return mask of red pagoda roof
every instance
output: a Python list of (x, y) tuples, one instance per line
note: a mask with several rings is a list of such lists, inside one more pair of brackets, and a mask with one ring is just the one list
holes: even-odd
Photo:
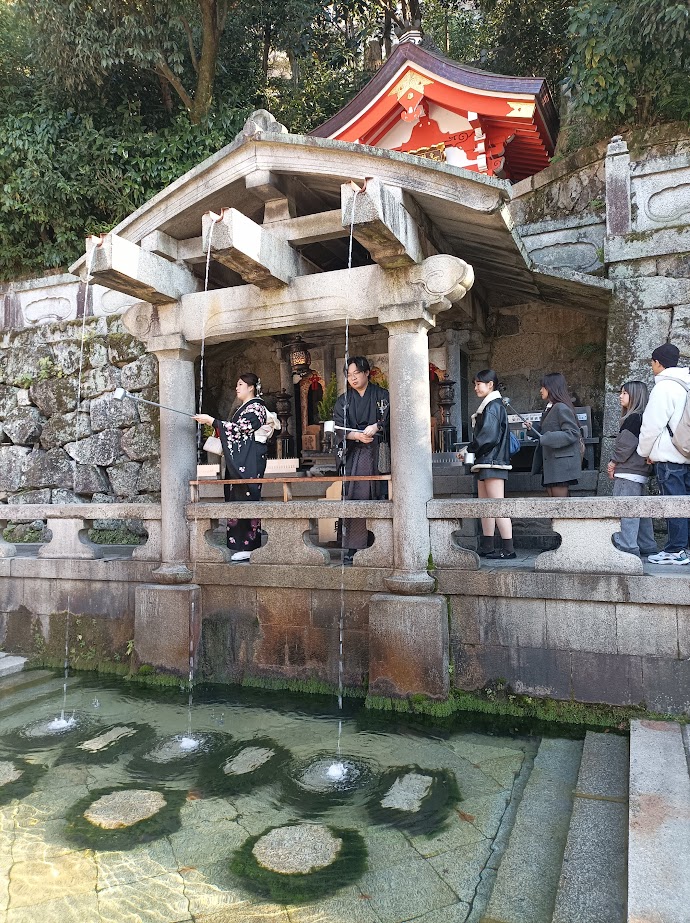
[(553, 154), (558, 126), (558, 117), (545, 79), (498, 75), (459, 64), (410, 42), (400, 43), (369, 83), (344, 107), (330, 119), (310, 133), (314, 136), (359, 143), (431, 158), (486, 175), (504, 177), (516, 182), (545, 168)]

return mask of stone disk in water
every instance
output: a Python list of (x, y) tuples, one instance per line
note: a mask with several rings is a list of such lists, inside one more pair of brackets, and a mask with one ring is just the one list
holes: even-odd
[(62, 734), (74, 729), (78, 727), (78, 720), (73, 716), (67, 719), (58, 717), (51, 719), (44, 719), (33, 723), (22, 729), (22, 735), (27, 738), (37, 738)]
[(269, 748), (257, 747), (247, 747), (242, 750), (234, 757), (227, 760), (223, 765), (223, 772), (227, 775), (243, 775), (254, 771), (264, 764), (273, 757), (275, 751)]
[(96, 753), (106, 748), (117, 741), (132, 736), (137, 732), (134, 728), (122, 727), (115, 727), (104, 733), (92, 739), (79, 744), (78, 748), (86, 751), (90, 753)]
[[(364, 769), (352, 760), (343, 760), (335, 762), (332, 758), (321, 758), (310, 764), (299, 773), (296, 780), (302, 787), (312, 792), (325, 793), (336, 791), (346, 792), (356, 788), (364, 773)], [(338, 767), (338, 771), (334, 772), (334, 767)]]
[(23, 775), (23, 771), (16, 768), (15, 764), (11, 761), (5, 760), (0, 760), (0, 787), (16, 781)]
[(287, 875), (309, 873), (329, 866), (337, 859), (342, 846), (342, 840), (334, 836), (326, 826), (301, 824), (271, 830), (257, 841), (253, 848), (252, 853), (260, 865), (274, 872)]
[[(146, 758), (152, 761), (160, 763), (166, 763), (196, 752), (202, 749), (205, 743), (205, 739), (201, 737), (197, 739), (184, 736), (177, 736), (164, 741), (157, 747), (146, 755)], [(191, 741), (194, 746), (189, 746)]]
[(412, 813), (418, 812), (421, 808), (423, 800), (429, 792), (433, 781), (431, 777), (410, 772), (396, 780), (381, 801), (381, 807)]
[(128, 827), (153, 816), (166, 806), (166, 800), (160, 792), (147, 790), (129, 789), (111, 793), (103, 796), (93, 803), (84, 813), (84, 817), (96, 826), (110, 830)]

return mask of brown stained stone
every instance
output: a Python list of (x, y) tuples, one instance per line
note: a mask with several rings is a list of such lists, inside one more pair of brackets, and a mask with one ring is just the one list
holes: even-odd
[(310, 622), (311, 595), (309, 590), (261, 587), (257, 589), (257, 615), (261, 626), (308, 626)]
[(280, 874), (304, 874), (328, 867), (337, 859), (342, 845), (342, 840), (332, 834), (326, 826), (319, 824), (301, 824), (292, 826), (277, 828), (262, 836), (254, 846), (252, 852), (258, 863), (265, 868)]
[(125, 828), (151, 817), (158, 813), (167, 803), (163, 795), (155, 791), (132, 789), (128, 789), (105, 795), (95, 801), (84, 813), (84, 817), (94, 825), (109, 830)]
[(287, 668), (287, 675), (292, 675), (294, 668), (303, 668), (306, 663), (306, 629), (299, 627), (284, 627), (280, 625), (267, 624), (262, 627), (262, 636), (257, 645), (254, 660), (257, 665), (279, 668), (275, 671), (279, 676)]
[[(325, 629), (338, 627), (341, 609), (341, 594), (339, 590), (313, 590), (312, 595), (312, 625), (316, 628), (321, 628)], [(370, 594), (359, 592), (346, 591), (344, 595), (344, 625), (346, 630), (364, 630), (368, 629), (369, 614), (368, 610)]]
[(445, 598), (436, 595), (422, 596), (396, 596), (388, 594), (375, 594), (370, 601), (370, 682), (369, 689), (372, 694), (400, 696), (422, 694), (435, 698), (445, 698), (449, 692), (448, 649), (449, 644), (447, 604)]
[[(339, 632), (337, 627), (332, 629), (310, 628), (307, 632), (307, 661), (313, 669), (329, 681), (337, 683), (338, 675), (339, 643)], [(345, 631), (343, 640), (344, 681), (347, 685), (360, 686), (368, 669), (368, 631)]]
[(213, 618), (217, 616), (238, 619), (254, 619), (256, 615), (257, 591), (255, 587), (243, 586), (231, 586), (209, 585), (202, 588), (203, 609), (204, 619)]

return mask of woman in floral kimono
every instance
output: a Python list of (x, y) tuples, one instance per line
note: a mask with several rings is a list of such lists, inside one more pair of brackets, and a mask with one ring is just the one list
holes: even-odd
[[(267, 427), (267, 407), (261, 398), (260, 380), (253, 372), (241, 374), (236, 384), (236, 395), (241, 404), (229, 421), (223, 421), (206, 414), (197, 414), (194, 419), (199, 423), (213, 425), (220, 437), (226, 464), (226, 475), (228, 479), (253, 478), (263, 478), (266, 466), (267, 448), (265, 438), (261, 441), (257, 438), (257, 432)], [(251, 551), (261, 547), (260, 519), (235, 519), (227, 518), (227, 546), (234, 551), (231, 561), (249, 561)], [(261, 495), (261, 485), (238, 485), (224, 485), (225, 501), (240, 501), (259, 500)]]
[[(389, 391), (369, 381), (370, 365), (365, 357), (358, 356), (348, 359), (346, 364), (347, 384), (346, 393), (339, 397), (334, 408), (333, 415), (340, 441), (339, 452), (344, 458), (344, 470), (346, 475), (359, 476), (371, 476), (379, 474), (378, 462), (380, 441), (385, 440), (389, 421)], [(365, 519), (344, 519), (340, 521), (340, 539), (344, 552), (344, 564), (352, 564), (354, 555), (358, 549), (366, 548), (368, 544), (368, 533)], [(380, 499), (384, 497), (385, 485), (380, 482), (343, 482), (343, 499)]]

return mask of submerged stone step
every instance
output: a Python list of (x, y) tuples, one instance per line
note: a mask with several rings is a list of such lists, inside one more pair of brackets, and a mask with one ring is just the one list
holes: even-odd
[(23, 671), (23, 670), (28, 658), (3, 653), (0, 657), (0, 677), (8, 676)]
[(672, 722), (639, 720), (631, 722), (630, 751), (630, 793), (628, 871), (629, 879), (628, 902), (628, 920), (643, 923), (688, 923), (690, 916), (690, 779), (681, 726)]
[(498, 870), (493, 891), (481, 923), (551, 923), (582, 751), (582, 741), (542, 739), (516, 815), (512, 831)]
[(628, 783), (629, 748), (627, 738), (588, 732), (585, 740), (572, 813), (556, 900), (553, 923), (626, 923), (627, 893)]
[[(23, 670), (3, 677), (0, 681), (0, 699), (21, 689), (27, 688), (41, 684), (56, 678), (56, 674), (52, 670), (34, 669), (32, 670)], [(0, 659), (0, 664), (2, 664), (2, 659)]]

